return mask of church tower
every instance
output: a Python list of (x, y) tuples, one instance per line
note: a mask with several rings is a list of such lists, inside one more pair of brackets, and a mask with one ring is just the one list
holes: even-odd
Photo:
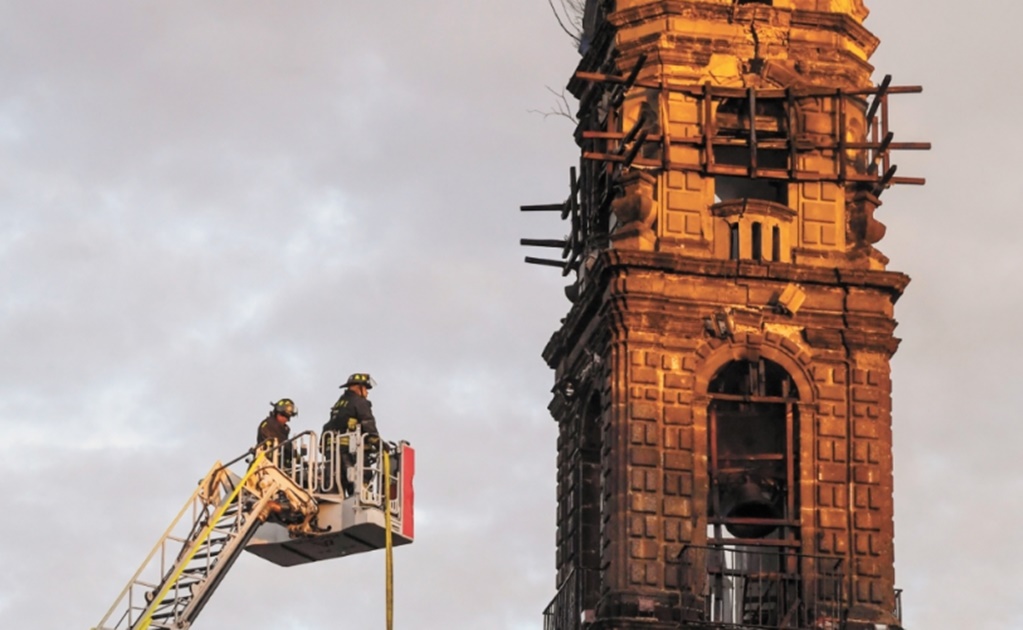
[(875, 216), (883, 191), (895, 184), (923, 184), (923, 179), (897, 176), (892, 151), (930, 148), (926, 143), (895, 142), (888, 121), (889, 96), (921, 91), (882, 80), (875, 84), (869, 58), (880, 42), (863, 24), (868, 12), (861, 0), (588, 0), (579, 33), (581, 60), (568, 88), (580, 103), (575, 138), (582, 152), (567, 202), (522, 209), (558, 211), (571, 227), (566, 240), (523, 239), (523, 245), (556, 248), (562, 256), (526, 260), (563, 269), (571, 308), (542, 354), (556, 375), (550, 410), (558, 425), (557, 595), (545, 612), (546, 630), (641, 630), (693, 628), (865, 629), (900, 628), (898, 592), (895, 587), (890, 359), (898, 347), (892, 310), (910, 278), (887, 268), (888, 258), (876, 247), (886, 230)]

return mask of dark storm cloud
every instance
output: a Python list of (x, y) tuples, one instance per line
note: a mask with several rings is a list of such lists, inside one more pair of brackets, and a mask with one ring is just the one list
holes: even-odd
[[(12, 570), (0, 578), (0, 625), (7, 627), (83, 627), (96, 622), (210, 464), (245, 451), (270, 399), (291, 395), (300, 405), (295, 427), (319, 429), (348, 371), (370, 370), (380, 382), (373, 399), (386, 438), (412, 440), (420, 453), (418, 542), (396, 552), (398, 625), (416, 629), (540, 627), (540, 612), (553, 594), (555, 427), (546, 412), (551, 379), (538, 354), (567, 308), (557, 272), (522, 265), (518, 237), (559, 237), (566, 229), (551, 218), (519, 215), (518, 204), (558, 201), (566, 195), (568, 166), (576, 159), (568, 122), (527, 112), (551, 109), (577, 58), (542, 1), (438, 2), (65, 2), (0, 2), (0, 348), (0, 393), (6, 405), (0, 472), (11, 481), (0, 553)], [(891, 228), (881, 248), (916, 279), (897, 309), (905, 341), (894, 363), (899, 581), (906, 587), (907, 626), (1010, 628), (1022, 613), (1013, 590), (1022, 578), (1019, 552), (1002, 544), (1016, 516), (1023, 477), (1015, 460), (1014, 412), (1021, 404), (1015, 368), (1019, 217), (1013, 209), (1021, 185), (1011, 166), (1019, 118), (994, 97), (1020, 88), (1001, 79), (1020, 55), (1010, 45), (1015, 4), (989, 2), (961, 21), (951, 6), (930, 5), (922, 28), (919, 3), (893, 0), (876, 7), (868, 24), (886, 40), (875, 63), (902, 83), (925, 83), (927, 92), (895, 110), (899, 140), (934, 140), (933, 155), (902, 160), (905, 173), (929, 176), (928, 189), (890, 191), (879, 215)], [(200, 626), (298, 628), (377, 627), (383, 619), (383, 559), (372, 554), (285, 571), (248, 555), (239, 562), (204, 613)], [(982, 599), (987, 618), (966, 623)], [(264, 595), (272, 582), (279, 601), (269, 606)], [(56, 587), (65, 605), (49, 606)]]

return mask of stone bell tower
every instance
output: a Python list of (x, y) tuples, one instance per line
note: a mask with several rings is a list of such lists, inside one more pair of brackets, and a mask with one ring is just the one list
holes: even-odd
[(550, 411), (558, 423), (557, 595), (545, 612), (546, 630), (718, 628), (871, 629), (900, 627), (899, 598), (895, 589), (890, 360), (898, 345), (892, 310), (910, 278), (886, 268), (889, 259), (876, 247), (886, 230), (875, 216), (883, 191), (895, 184), (923, 184), (923, 179), (896, 176), (891, 151), (930, 148), (926, 143), (895, 142), (888, 121), (888, 98), (921, 89), (893, 85), (888, 77), (875, 84), (869, 59), (879, 42), (862, 23), (869, 13), (861, 0), (588, 0), (582, 21), (579, 65), (568, 86), (580, 103), (575, 137), (583, 154), (565, 203), (522, 207), (526, 211), (558, 211), (571, 227), (566, 240), (522, 239), (524, 245), (559, 249), (561, 258), (527, 258), (527, 262), (558, 267), (572, 280), (566, 291), (572, 308), (542, 354), (556, 374)]

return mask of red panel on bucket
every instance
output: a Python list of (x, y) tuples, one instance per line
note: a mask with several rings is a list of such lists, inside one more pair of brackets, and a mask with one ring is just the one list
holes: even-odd
[(414, 493), (413, 480), (415, 469), (415, 451), (410, 445), (404, 445), (402, 449), (401, 474), (402, 503), (401, 530), (402, 535), (410, 539), (414, 539)]

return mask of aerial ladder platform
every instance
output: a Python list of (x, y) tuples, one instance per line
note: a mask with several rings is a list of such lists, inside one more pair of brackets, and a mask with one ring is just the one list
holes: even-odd
[(415, 451), (407, 442), (387, 443), (357, 431), (348, 433), (327, 432), (319, 438), (310, 430), (284, 443), (258, 447), (225, 464), (218, 462), (208, 472), (94, 630), (188, 630), (242, 552), (247, 551), (276, 564), (286, 567), (413, 543)]

